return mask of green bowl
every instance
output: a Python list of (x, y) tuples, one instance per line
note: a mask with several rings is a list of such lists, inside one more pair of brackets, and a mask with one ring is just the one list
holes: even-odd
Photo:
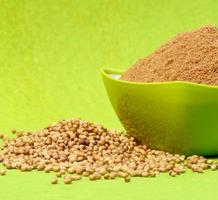
[(112, 105), (128, 134), (134, 136), (139, 142), (147, 145), (151, 148), (182, 154), (189, 155), (197, 154), (206, 156), (217, 155), (218, 153), (218, 86), (211, 86), (180, 81), (156, 83), (144, 83), (124, 81), (118, 79), (123, 72), (114, 70), (103, 69), (102, 74), (105, 86)]

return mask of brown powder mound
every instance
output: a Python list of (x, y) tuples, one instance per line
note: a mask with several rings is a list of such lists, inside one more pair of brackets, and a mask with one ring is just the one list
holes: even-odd
[(174, 38), (170, 41), (162, 46), (150, 55), (138, 61), (134, 66), (129, 69), (122, 75), (120, 79), (124, 80), (140, 82), (152, 82), (175, 81), (188, 81), (196, 83), (201, 83), (213, 85), (218, 85), (218, 28), (214, 26), (207, 25), (191, 32), (187, 32), (179, 34)]

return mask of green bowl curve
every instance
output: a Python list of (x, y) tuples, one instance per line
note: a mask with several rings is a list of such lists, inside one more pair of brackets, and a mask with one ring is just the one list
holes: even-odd
[(129, 135), (133, 136), (141, 143), (146, 144), (151, 148), (182, 154), (189, 155), (197, 154), (206, 156), (217, 155), (218, 153), (218, 86), (212, 86), (181, 81), (154, 83), (131, 82), (117, 79), (112, 76), (115, 75), (121, 75), (122, 71), (110, 69), (103, 69), (101, 71), (105, 87), (112, 105), (120, 120)]

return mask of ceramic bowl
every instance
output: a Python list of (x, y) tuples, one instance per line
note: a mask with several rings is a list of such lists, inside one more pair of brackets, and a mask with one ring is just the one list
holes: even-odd
[(180, 81), (155, 83), (142, 83), (119, 80), (120, 75), (124, 72), (110, 69), (103, 69), (102, 74), (105, 87), (112, 105), (120, 120), (129, 135), (134, 136), (139, 142), (147, 145), (151, 148), (182, 154), (189, 155), (197, 154), (206, 156), (218, 154), (218, 86), (211, 86)]

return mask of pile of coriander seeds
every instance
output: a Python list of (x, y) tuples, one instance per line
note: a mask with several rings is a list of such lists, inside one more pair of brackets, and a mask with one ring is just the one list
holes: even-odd
[[(205, 170), (209, 169), (214, 170), (218, 169), (218, 164), (201, 156), (194, 155), (186, 158), (184, 155), (172, 154), (162, 151), (149, 149), (146, 145), (137, 144), (134, 138), (129, 136), (124, 133), (120, 133), (113, 130), (108, 130), (102, 126), (79, 119), (72, 119), (68, 120), (63, 120), (49, 126), (37, 132), (21, 132), (14, 130), (12, 132), (17, 135), (12, 139), (8, 139), (5, 135), (0, 135), (0, 138), (3, 139), (2, 149), (0, 153), (0, 160), (7, 169), (17, 169), (21, 171), (43, 170), (47, 173), (52, 172), (56, 174), (50, 182), (56, 185), (61, 177), (66, 185), (78, 180), (83, 177), (87, 177), (91, 180), (123, 178), (125, 182), (130, 182), (132, 177), (154, 177), (161, 173), (168, 173), (173, 177), (182, 174), (188, 168), (195, 172), (201, 173)], [(2, 168), (0, 175), (5, 175), (6, 171)]]

